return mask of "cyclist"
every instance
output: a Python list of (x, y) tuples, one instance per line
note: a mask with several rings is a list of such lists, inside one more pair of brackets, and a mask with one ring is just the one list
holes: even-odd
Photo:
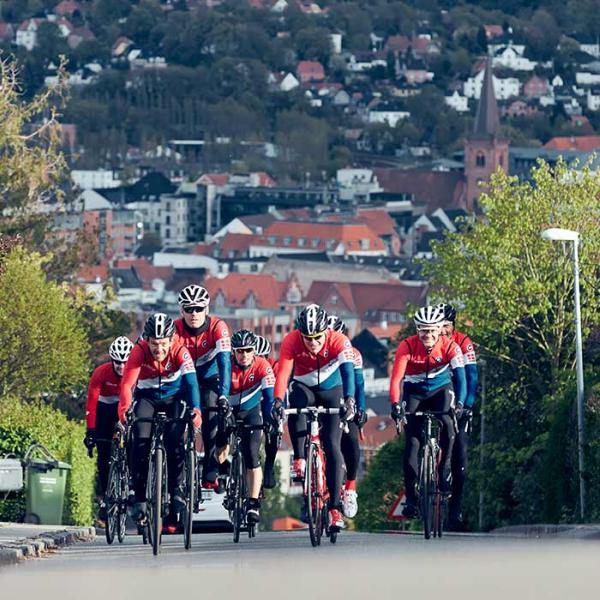
[(459, 345), (464, 356), (466, 383), (466, 392), (465, 409), (461, 417), (458, 421), (458, 430), (455, 441), (452, 456), (452, 494), (449, 505), (449, 511), (448, 530), (464, 530), (464, 522), (462, 516), (462, 498), (467, 475), (468, 433), (468, 429), (476, 397), (478, 381), (478, 372), (476, 355), (473, 343), (466, 334), (459, 332), (455, 329), (456, 311), (451, 304), (439, 304), (440, 308), (444, 309), (445, 323), (443, 329), (444, 335)]
[(108, 350), (110, 361), (99, 366), (95, 369), (89, 382), (86, 409), (87, 432), (84, 442), (89, 451), (96, 445), (100, 504), (98, 517), (100, 521), (106, 521), (106, 506), (103, 500), (107, 485), (111, 452), (111, 441), (115, 426), (118, 421), (118, 413), (119, 390), (125, 364), (134, 345), (126, 336), (119, 336), (110, 345)]
[[(444, 411), (455, 410), (457, 417), (461, 415), (464, 406), (466, 391), (463, 354), (458, 345), (441, 334), (445, 318), (443, 310), (436, 306), (427, 306), (417, 310), (414, 317), (417, 334), (404, 339), (399, 345), (396, 353), (390, 383), (391, 416), (396, 420), (403, 419), (405, 410), (410, 413), (420, 410)], [(402, 514), (412, 519), (417, 514), (415, 486), (417, 476), (422, 418), (409, 415), (407, 419), (404, 458), (404, 478), (406, 490), (406, 505)], [(440, 417), (442, 424), (441, 443), (442, 457), (440, 488), (443, 493), (450, 492), (452, 450), (455, 434), (453, 418), (447, 415)], [(454, 388), (450, 372), (451, 368), (454, 375)]]
[[(183, 418), (189, 406), (194, 412), (194, 427), (198, 428), (201, 422), (199, 389), (193, 362), (188, 350), (174, 341), (175, 328), (172, 319), (163, 313), (155, 313), (146, 320), (143, 333), (144, 339), (135, 345), (126, 364), (121, 385), (118, 411), (120, 421), (124, 424), (133, 399), (133, 431), (131, 455), (131, 470), (135, 499), (133, 515), (138, 522), (144, 518), (146, 510), (146, 482), (150, 448), (151, 422), (136, 423), (135, 418), (152, 419), (157, 410), (164, 411), (169, 418)], [(165, 435), (167, 454), (168, 489), (172, 500), (171, 513), (166, 520), (166, 531), (173, 534), (176, 530), (176, 518), (186, 500), (181, 486), (184, 464), (184, 423), (168, 425)]]
[[(231, 339), (233, 354), (230, 398), (229, 403), (236, 418), (251, 426), (262, 426), (265, 420), (270, 421), (274, 398), (273, 393), (275, 379), (272, 368), (265, 358), (257, 356), (255, 351), (257, 338), (253, 332), (243, 329), (235, 332)], [(246, 506), (247, 520), (252, 524), (260, 521), (260, 503), (259, 498), (262, 480), (259, 452), (262, 435), (262, 429), (244, 430), (241, 437), (248, 482), (249, 497)]]
[[(326, 455), (326, 477), (330, 495), (328, 518), (329, 527), (335, 531), (345, 526), (341, 512), (342, 459), (340, 444), (342, 431), (340, 427), (341, 421), (351, 421), (355, 414), (355, 384), (353, 363), (354, 355), (350, 341), (342, 333), (327, 329), (327, 312), (317, 304), (311, 304), (301, 311), (297, 319), (298, 329), (287, 334), (282, 342), (275, 391), (274, 417), (280, 417), (283, 410), (283, 401), (291, 375), (292, 379), (289, 394), (289, 403), (292, 408), (301, 408), (309, 406), (323, 406), (327, 408), (342, 408), (341, 415), (323, 415), (322, 439)], [(295, 480), (302, 480), (305, 472), (305, 440), (308, 433), (306, 416), (302, 415), (290, 415), (289, 427), (294, 453), (293, 471)]]
[[(346, 480), (342, 494), (342, 509), (345, 517), (354, 518), (358, 511), (356, 480), (360, 461), (360, 446), (359, 442), (360, 430), (368, 420), (364, 387), (363, 363), (362, 356), (358, 350), (353, 347), (354, 357), (354, 374), (356, 394), (356, 415), (353, 421), (348, 423), (348, 431), (343, 430), (341, 441), (341, 450), (346, 468)], [(345, 323), (337, 316), (331, 315), (328, 318), (328, 328), (342, 333), (347, 336), (348, 329)]]
[(202, 435), (205, 454), (202, 487), (220, 492), (224, 491), (217, 481), (219, 461), (216, 456), (216, 441), (218, 422), (218, 415), (214, 410), (219, 402), (227, 401), (231, 377), (231, 350), (229, 329), (223, 320), (208, 315), (210, 299), (207, 289), (197, 285), (189, 285), (181, 290), (178, 297), (182, 317), (175, 321), (175, 340), (187, 348), (194, 362), (201, 395), (202, 417)]
[[(275, 471), (274, 467), (278, 448), (278, 442), (277, 435), (272, 431), (266, 435), (265, 442), (265, 462), (263, 478), (263, 487), (266, 489), (271, 489), (275, 487), (276, 483)], [(268, 339), (260, 335), (256, 335), (256, 349), (255, 354), (266, 359), (269, 363), (276, 375), (278, 361), (270, 357), (271, 349), (271, 345)]]

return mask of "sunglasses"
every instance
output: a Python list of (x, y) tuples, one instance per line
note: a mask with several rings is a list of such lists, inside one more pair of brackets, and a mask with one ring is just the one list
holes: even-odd
[(324, 337), (326, 333), (319, 333), (321, 334), (312, 335), (312, 336), (301, 334), (303, 339), (307, 341), (318, 341)]
[(255, 349), (251, 347), (247, 348), (235, 348), (234, 351), (241, 354), (244, 353), (251, 353), (255, 351)]
[(428, 334), (433, 335), (440, 332), (440, 330), (438, 329), (419, 329), (417, 330), (419, 334), (428, 335)]
[(202, 313), (207, 309), (204, 307), (196, 306), (192, 306), (190, 307), (185, 307), (184, 306), (183, 311), (188, 314), (198, 313)]

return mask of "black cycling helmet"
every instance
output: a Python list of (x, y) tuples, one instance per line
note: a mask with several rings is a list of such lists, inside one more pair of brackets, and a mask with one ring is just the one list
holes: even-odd
[(444, 317), (447, 322), (454, 324), (456, 320), (456, 311), (454, 307), (450, 304), (445, 303), (441, 303), (437, 306), (444, 311)]
[(253, 332), (246, 329), (242, 329), (234, 333), (231, 338), (231, 345), (233, 349), (240, 348), (252, 348), (256, 349), (257, 340), (257, 336)]
[(299, 314), (297, 320), (297, 326), (302, 335), (309, 337), (317, 337), (327, 330), (328, 324), (328, 317), (327, 313), (323, 308), (316, 304), (310, 304), (303, 309)]
[(266, 357), (271, 353), (271, 345), (269, 340), (263, 336), (259, 335), (256, 335), (256, 355)]
[(328, 315), (328, 329), (341, 332), (342, 334), (347, 335), (348, 333), (348, 328), (342, 319), (337, 316), (333, 315)]
[(143, 334), (145, 339), (153, 338), (158, 339), (168, 338), (172, 337), (175, 331), (175, 326), (173, 321), (166, 313), (155, 313), (148, 318), (144, 326), (144, 330)]

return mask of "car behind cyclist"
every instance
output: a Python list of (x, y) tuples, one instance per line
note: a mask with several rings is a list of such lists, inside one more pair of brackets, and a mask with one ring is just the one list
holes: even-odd
[(248, 330), (242, 329), (234, 334), (231, 339), (233, 353), (232, 362), (232, 377), (229, 403), (236, 419), (243, 421), (244, 425), (253, 426), (253, 430), (243, 430), (241, 436), (242, 450), (246, 467), (249, 495), (246, 506), (246, 517), (249, 523), (257, 523), (260, 519), (260, 503), (259, 498), (262, 481), (262, 472), (259, 453), (262, 436), (262, 426), (265, 421), (269, 422), (274, 400), (273, 392), (275, 379), (272, 368), (265, 358), (256, 356), (255, 350), (257, 341), (255, 334)]
[[(136, 419), (152, 419), (157, 411), (165, 411), (167, 418), (183, 418), (189, 409), (194, 410), (194, 427), (198, 427), (201, 421), (199, 406), (200, 396), (193, 361), (187, 349), (174, 343), (173, 337), (175, 329), (172, 319), (163, 313), (155, 313), (148, 318), (144, 327), (144, 339), (138, 342), (132, 350), (124, 371), (119, 402), (119, 420), (124, 423), (133, 399), (133, 431), (131, 455), (131, 469), (135, 498), (133, 514), (138, 521), (144, 517), (146, 510), (146, 482), (148, 471), (151, 431), (151, 422), (136, 422)], [(167, 426), (165, 433), (165, 444), (167, 451), (168, 491), (172, 500), (171, 514), (167, 518), (166, 530), (171, 533), (176, 532), (176, 515), (185, 504), (186, 499), (181, 485), (184, 466), (184, 423), (172, 423)]]
[[(266, 435), (265, 442), (265, 461), (263, 479), (263, 488), (270, 489), (274, 488), (276, 484), (275, 469), (275, 464), (278, 447), (278, 439), (275, 432), (271, 431)], [(271, 350), (271, 345), (268, 339), (260, 335), (256, 335), (256, 349), (255, 354), (266, 359), (271, 366), (276, 376), (278, 361), (270, 356)]]
[[(363, 362), (362, 354), (353, 346), (354, 360), (353, 359), (354, 369), (356, 408), (356, 414), (354, 419), (348, 423), (348, 430), (343, 430), (341, 441), (341, 449), (346, 468), (346, 480), (342, 494), (342, 507), (344, 515), (349, 518), (354, 518), (358, 511), (358, 500), (356, 480), (360, 463), (360, 430), (368, 419), (366, 411), (366, 403), (364, 387)], [(328, 328), (342, 333), (347, 336), (348, 330), (347, 326), (339, 317), (330, 315), (328, 319)]]
[[(466, 385), (463, 354), (456, 343), (442, 335), (444, 312), (438, 306), (429, 306), (418, 309), (414, 318), (418, 334), (405, 339), (399, 344), (395, 357), (390, 383), (391, 414), (394, 419), (403, 419), (405, 410), (410, 413), (420, 410), (446, 412), (453, 409), (459, 417), (463, 410), (466, 393)], [(404, 478), (406, 490), (406, 504), (403, 514), (407, 517), (413, 517), (417, 514), (415, 485), (417, 478), (422, 419), (410, 414), (407, 418), (404, 458)], [(440, 444), (442, 452), (440, 486), (441, 492), (449, 492), (451, 479), (451, 457), (455, 434), (453, 418), (449, 415), (440, 416), (442, 427)], [(451, 369), (454, 375), (454, 387), (451, 376)]]
[(452, 494), (449, 505), (449, 511), (448, 530), (464, 530), (464, 523), (462, 515), (462, 500), (467, 474), (469, 424), (472, 417), (472, 411), (476, 398), (478, 382), (478, 372), (476, 355), (473, 343), (469, 336), (455, 329), (456, 311), (451, 304), (439, 304), (440, 308), (444, 309), (445, 323), (443, 329), (444, 335), (459, 345), (464, 356), (466, 383), (467, 388), (464, 412), (458, 422), (458, 429), (452, 455)]
[[(326, 456), (326, 476), (330, 497), (328, 517), (329, 527), (336, 531), (344, 526), (341, 510), (342, 458), (340, 445), (341, 435), (340, 419), (351, 421), (355, 414), (355, 404), (354, 355), (350, 341), (342, 333), (327, 329), (327, 313), (322, 307), (313, 304), (304, 308), (297, 317), (297, 329), (287, 334), (282, 342), (275, 388), (275, 402), (274, 415), (280, 414), (290, 375), (292, 379), (289, 394), (289, 403), (292, 408), (303, 408), (309, 406), (322, 406), (328, 408), (342, 408), (342, 415), (323, 415), (322, 441)], [(290, 415), (289, 427), (294, 453), (294, 480), (302, 480), (305, 472), (305, 442), (308, 432), (306, 415)]]
[(208, 315), (210, 299), (207, 289), (197, 285), (189, 285), (181, 290), (178, 299), (181, 311), (181, 317), (175, 321), (175, 340), (186, 347), (190, 354), (194, 363), (201, 395), (202, 417), (202, 434), (204, 449), (203, 487), (222, 492), (217, 482), (218, 470), (218, 461), (216, 455), (216, 443), (218, 416), (214, 410), (219, 402), (226, 401), (229, 391), (231, 372), (231, 352), (229, 328), (223, 320)]
[(132, 342), (126, 336), (119, 336), (110, 344), (108, 352), (111, 360), (99, 366), (95, 369), (89, 382), (86, 406), (86, 413), (87, 431), (84, 443), (90, 451), (95, 445), (97, 449), (97, 463), (99, 486), (100, 507), (98, 516), (101, 521), (106, 521), (106, 508), (103, 500), (108, 481), (109, 466), (111, 454), (111, 441), (115, 426), (118, 421), (118, 411), (119, 393), (124, 367), (133, 346)]

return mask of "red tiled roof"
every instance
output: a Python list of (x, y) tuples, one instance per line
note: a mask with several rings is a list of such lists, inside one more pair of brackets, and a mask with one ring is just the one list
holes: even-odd
[(253, 173), (258, 177), (258, 185), (261, 187), (276, 187), (276, 182), (268, 173), (264, 172), (257, 172)]
[(124, 268), (122, 269), (132, 268), (145, 289), (150, 289), (153, 280), (158, 279), (162, 280), (166, 283), (174, 276), (174, 268), (171, 266), (155, 266), (143, 259), (119, 259), (115, 261), (115, 268)]
[(190, 253), (194, 255), (212, 256), (215, 247), (215, 243), (208, 244), (199, 242), (190, 248)]
[(416, 304), (420, 302), (425, 292), (425, 288), (420, 286), (408, 286), (397, 280), (390, 280), (390, 283), (361, 283), (314, 281), (313, 282), (304, 300), (317, 303), (329, 309), (336, 308), (332, 301), (332, 296), (336, 296), (344, 302), (348, 311), (362, 318), (367, 311), (371, 310), (403, 312), (409, 303)]
[(396, 231), (396, 221), (392, 218), (388, 212), (382, 209), (359, 209), (356, 218), (367, 225), (379, 236), (386, 235), (393, 235)]
[(76, 11), (81, 11), (81, 7), (78, 2), (71, 0), (63, 0), (54, 7), (53, 12), (58, 15), (70, 15)]
[(502, 25), (495, 25), (484, 25), (486, 36), (489, 39), (496, 37), (502, 36), (504, 32)]
[(230, 253), (234, 253), (232, 257), (239, 257), (244, 256), (249, 249), (250, 245), (258, 243), (264, 244), (264, 240), (262, 236), (251, 234), (227, 233), (221, 240), (218, 247), (219, 249), (219, 256), (225, 258), (230, 258)]
[(303, 61), (299, 61), (297, 68), (297, 74), (304, 78), (308, 77), (316, 79), (322, 79), (325, 77), (325, 73), (323, 65), (317, 61), (310, 61), (307, 60)]
[(600, 136), (592, 135), (587, 136), (554, 137), (544, 145), (544, 148), (560, 150), (574, 150), (586, 152), (592, 151), (596, 149), (600, 149)]
[(89, 283), (106, 282), (109, 276), (108, 264), (103, 264), (101, 265), (87, 266), (80, 269), (77, 275), (77, 280), (81, 283)]
[[(318, 250), (334, 249), (330, 247), (326, 243), (330, 240), (336, 243), (343, 243), (346, 251), (358, 251), (362, 250), (377, 251), (385, 250), (385, 244), (370, 227), (362, 223), (346, 224), (311, 222), (274, 221), (265, 231), (263, 235), (267, 238), (276, 237), (275, 246), (281, 245), (291, 248)], [(369, 240), (368, 248), (363, 248), (361, 244), (362, 240)], [(290, 238), (288, 245), (283, 243), (284, 238)], [(304, 245), (298, 244), (301, 238), (305, 240)], [(313, 246), (312, 239), (317, 241)]]
[(245, 307), (248, 297), (252, 294), (255, 298), (256, 307), (263, 309), (278, 309), (285, 295), (287, 288), (287, 283), (278, 281), (273, 275), (231, 273), (222, 279), (210, 277), (205, 280), (204, 285), (211, 295), (213, 302), (219, 293), (223, 294), (226, 307), (237, 308)]
[(382, 188), (387, 192), (395, 193), (414, 194), (416, 203), (427, 206), (428, 211), (433, 211), (439, 208), (457, 208), (464, 206), (464, 197), (466, 190), (466, 183), (463, 173), (457, 172), (448, 172), (428, 171), (412, 169), (393, 169), (375, 168), (373, 170)]
[(20, 24), (18, 28), (18, 31), (26, 31), (31, 23), (35, 24), (37, 28), (43, 20), (43, 19), (38, 18), (34, 18), (32, 19), (27, 19)]
[(202, 184), (211, 184), (219, 186), (223, 186), (227, 184), (229, 180), (230, 175), (226, 173), (204, 173), (197, 181), (197, 183)]

